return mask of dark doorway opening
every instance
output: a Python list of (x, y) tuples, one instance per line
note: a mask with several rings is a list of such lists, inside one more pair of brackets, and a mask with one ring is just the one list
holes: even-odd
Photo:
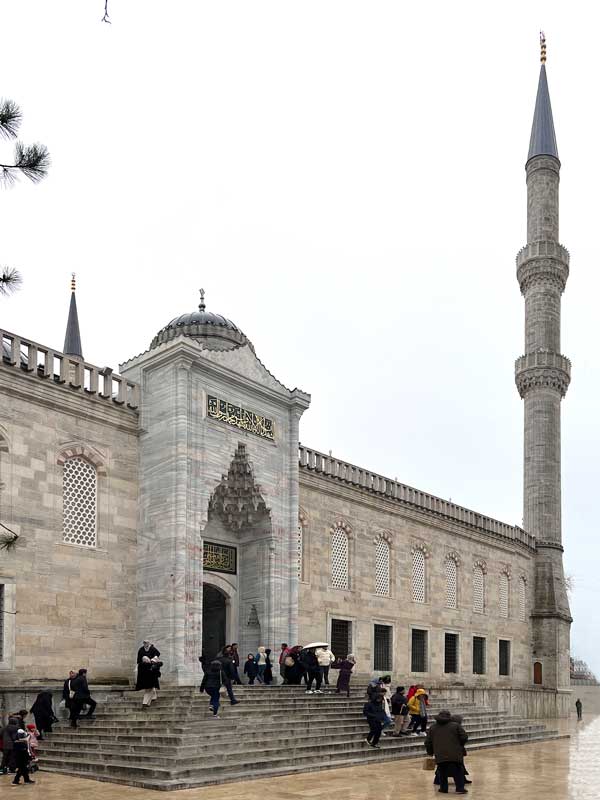
[(202, 638), (202, 652), (205, 658), (205, 664), (209, 663), (226, 644), (226, 600), (224, 594), (214, 587), (208, 584), (203, 584)]

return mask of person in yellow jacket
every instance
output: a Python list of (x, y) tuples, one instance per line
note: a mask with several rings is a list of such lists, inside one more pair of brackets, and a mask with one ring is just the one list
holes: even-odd
[(411, 721), (410, 725), (415, 735), (425, 735), (427, 724), (427, 714), (428, 696), (423, 688), (418, 688), (408, 702), (408, 709), (411, 716)]

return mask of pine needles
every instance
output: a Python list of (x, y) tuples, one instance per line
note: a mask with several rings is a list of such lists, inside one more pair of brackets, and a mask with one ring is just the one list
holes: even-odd
[(22, 277), (18, 270), (14, 268), (4, 267), (0, 267), (0, 296), (6, 296), (19, 289), (22, 283)]
[[(0, 163), (0, 182), (7, 186), (13, 185), (21, 174), (36, 184), (47, 175), (50, 164), (50, 156), (46, 146), (38, 143), (27, 145), (16, 141), (13, 163)], [(2, 99), (0, 103), (0, 137), (11, 140), (16, 138), (22, 119), (22, 114), (20, 108), (14, 101)]]

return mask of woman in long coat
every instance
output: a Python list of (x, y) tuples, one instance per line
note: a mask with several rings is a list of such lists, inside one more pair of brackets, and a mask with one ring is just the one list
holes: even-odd
[(289, 658), (293, 663), (290, 665), (285, 663), (285, 679), (288, 685), (299, 685), (301, 682), (304, 675), (304, 670), (300, 662), (300, 653), (302, 649), (300, 645), (297, 645), (292, 648), (286, 658), (286, 662)]
[(52, 723), (58, 722), (54, 712), (52, 702), (52, 694), (48, 691), (43, 691), (38, 694), (36, 699), (30, 710), (34, 717), (36, 726), (40, 734), (40, 740), (45, 732), (52, 733)]
[(142, 706), (146, 707), (150, 705), (152, 701), (157, 699), (157, 691), (160, 687), (159, 681), (160, 673), (160, 667), (163, 664), (156, 659), (152, 660), (145, 655), (138, 666), (136, 686), (137, 691), (143, 690), (144, 694)]
[(350, 654), (343, 660), (334, 662), (331, 667), (334, 669), (338, 669), (339, 673), (336, 686), (336, 693), (346, 692), (348, 698), (350, 695), (350, 681), (352, 672), (356, 662), (354, 654)]

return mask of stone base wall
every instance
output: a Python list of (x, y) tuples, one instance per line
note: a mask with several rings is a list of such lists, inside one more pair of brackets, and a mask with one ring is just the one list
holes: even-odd
[(574, 703), (573, 694), (569, 691), (562, 691), (539, 689), (474, 688), (458, 687), (446, 687), (442, 685), (428, 687), (432, 697), (444, 697), (489, 708), (528, 718), (551, 719), (568, 717), (571, 707)]

